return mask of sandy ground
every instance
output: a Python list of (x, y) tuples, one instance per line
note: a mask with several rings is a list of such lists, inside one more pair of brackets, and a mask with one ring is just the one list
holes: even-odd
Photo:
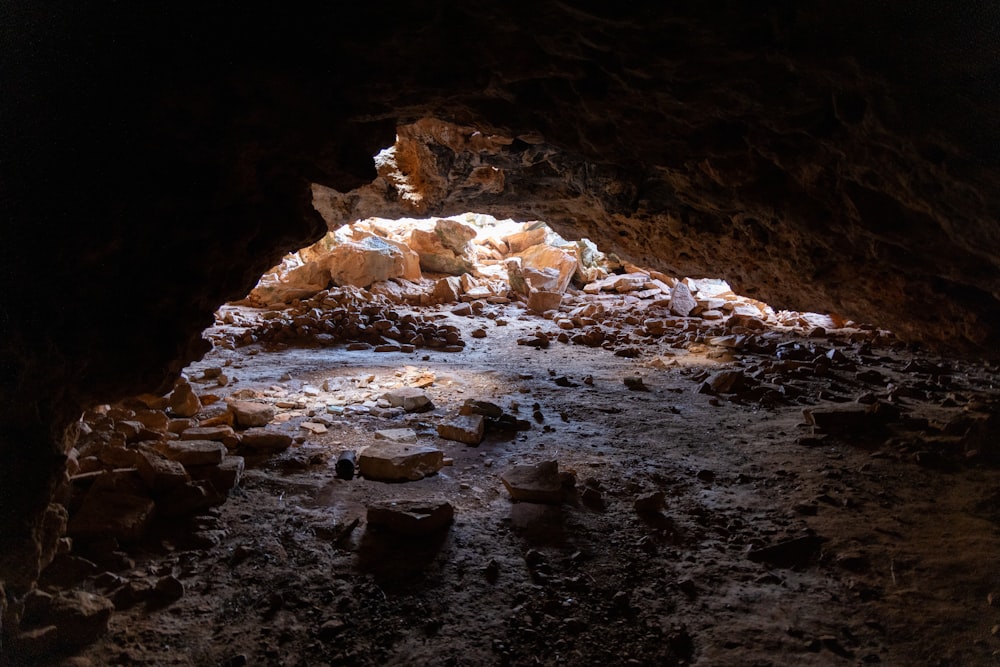
[[(414, 354), (345, 351), (343, 347), (218, 348), (188, 370), (194, 380), (207, 367), (222, 366), (234, 382), (222, 389), (195, 381), (197, 390), (223, 395), (246, 388), (304, 398), (305, 387), (369, 385), (373, 397), (426, 371), (436, 378), (426, 389), (435, 410), (388, 419), (367, 414), (320, 414), (329, 431), (316, 436), (300, 428), (307, 410), (295, 410), (280, 428), (299, 437), (297, 444), (278, 456), (250, 462), (242, 482), (225, 504), (190, 522), (167, 527), (129, 550), (136, 567), (119, 573), (127, 578), (174, 573), (184, 585), (184, 596), (167, 606), (138, 605), (115, 613), (108, 636), (80, 653), (75, 664), (114, 665), (722, 665), (981, 665), (998, 663), (1000, 567), (1000, 473), (991, 454), (992, 430), (968, 454), (970, 434), (949, 438), (945, 425), (977, 409), (992, 410), (994, 367), (952, 363), (947, 388), (905, 368), (914, 355), (898, 348), (865, 350), (840, 338), (788, 339), (840, 350), (860, 366), (802, 380), (803, 395), (768, 408), (736, 396), (699, 394), (699, 373), (728, 368), (752, 368), (767, 356), (748, 352), (724, 363), (693, 353), (662, 369), (653, 362), (665, 351), (656, 343), (643, 344), (636, 359), (616, 356), (609, 350), (555, 343), (544, 351), (516, 344), (517, 337), (555, 326), (512, 305), (502, 307), (510, 325), (446, 315), (464, 330), (485, 325), (489, 334), (457, 354), (418, 349)], [(374, 430), (408, 426), (454, 461), (437, 475), (406, 483), (337, 479), (333, 471), (338, 452), (370, 444)], [(850, 400), (872, 391), (855, 374), (873, 368), (907, 391), (895, 393), (906, 423), (815, 440), (803, 422), (802, 407), (819, 405), (822, 391)], [(431, 538), (401, 538), (366, 526), (365, 507), (374, 499), (443, 497), (455, 505), (455, 523), (445, 532)], [(440, 439), (434, 427), (469, 398), (492, 401), (532, 423), (531, 431), (488, 437), (478, 448)], [(576, 475), (576, 489), (558, 506), (511, 502), (497, 475), (509, 465), (554, 459)], [(756, 549), (811, 535), (820, 538), (788, 563), (758, 562), (747, 555)], [(662, 513), (640, 514), (632, 507), (636, 497), (654, 490), (667, 496)], [(639, 375), (648, 391), (631, 391), (622, 380)]]

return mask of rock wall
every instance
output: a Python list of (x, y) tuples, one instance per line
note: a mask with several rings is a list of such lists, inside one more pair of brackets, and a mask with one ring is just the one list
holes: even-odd
[[(827, 308), (892, 327), (903, 337), (943, 345), (954, 352), (993, 352), (1000, 331), (998, 117), (996, 11), (986, 4), (839, 2), (674, 2), (659, 9), (587, 1), (437, 2), (329, 3), (320, 11), (172, 4), (159, 8), (100, 1), (55, 9), (28, 2), (8, 2), (2, 28), (0, 206), (0, 564), (16, 553), (44, 553), (50, 526), (40, 519), (57, 483), (70, 426), (88, 405), (164, 386), (205, 347), (199, 336), (218, 303), (243, 295), (283, 253), (319, 238), (326, 226), (312, 208), (311, 182), (346, 194), (335, 215), (377, 214), (390, 207), (437, 215), (467, 208), (547, 220), (568, 235), (583, 235), (638, 262), (686, 274), (724, 276), (739, 291), (785, 307)], [(371, 156), (393, 144), (399, 126), (404, 149), (375, 169)], [(411, 179), (411, 198), (400, 189), (402, 174)]]

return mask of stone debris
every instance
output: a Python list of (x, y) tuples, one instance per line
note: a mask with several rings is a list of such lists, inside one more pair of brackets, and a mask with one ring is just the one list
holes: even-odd
[(187, 381), (182, 378), (176, 385), (174, 390), (170, 395), (168, 401), (170, 411), (175, 415), (179, 417), (192, 417), (200, 411), (202, 406), (201, 402), (191, 386)]
[(361, 450), (358, 457), (358, 465), (361, 475), (368, 479), (387, 481), (413, 481), (438, 472), (443, 466), (443, 452), (437, 448), (385, 441), (380, 441)]
[(501, 474), (501, 481), (513, 500), (524, 502), (548, 504), (560, 504), (563, 499), (563, 479), (559, 472), (557, 461), (545, 461), (534, 465), (518, 465), (510, 468)]
[(653, 513), (660, 512), (665, 506), (665, 494), (661, 491), (656, 491), (639, 495), (635, 500), (633, 504), (635, 510), (640, 513)]
[(392, 500), (373, 504), (368, 507), (367, 518), (369, 525), (383, 528), (389, 531), (409, 536), (421, 536), (439, 532), (452, 523), (454, 516), (454, 508), (447, 500), (430, 498), (422, 500)]
[(154, 451), (139, 451), (138, 472), (143, 481), (150, 491), (154, 493), (162, 492), (185, 483), (190, 479), (189, 473), (181, 463), (169, 459)]
[(227, 452), (226, 447), (220, 442), (205, 440), (184, 440), (172, 441), (166, 440), (156, 443), (155, 447), (158, 452), (171, 461), (175, 461), (186, 467), (198, 465), (209, 465), (221, 463)]
[(92, 488), (84, 498), (82, 505), (70, 519), (67, 529), (67, 535), (74, 538), (90, 538), (107, 537), (125, 540), (136, 540), (142, 537), (153, 517), (155, 503), (150, 499), (142, 495), (114, 492), (103, 492)]
[(247, 449), (251, 450), (258, 453), (267, 453), (271, 454), (280, 452), (286, 450), (291, 446), (292, 440), (291, 436), (274, 430), (261, 427), (254, 427), (243, 431), (241, 435), (241, 445)]
[(555, 291), (539, 291), (532, 291), (529, 296), (527, 305), (529, 310), (539, 313), (558, 309), (562, 301), (562, 293)]
[(328, 432), (328, 429), (326, 425), (321, 423), (307, 421), (300, 424), (300, 428), (306, 430), (315, 435), (320, 435)]
[(421, 390), (413, 387), (402, 387), (383, 394), (381, 398), (385, 400), (393, 407), (401, 407), (404, 411), (409, 413), (416, 412), (425, 412), (433, 409), (433, 404), (429, 397)]
[(485, 416), (478, 414), (471, 414), (467, 415), (460, 415), (437, 425), (437, 434), (443, 439), (460, 442), (473, 446), (478, 445), (482, 441), (485, 430)]
[(236, 424), (242, 428), (266, 426), (276, 415), (276, 411), (275, 407), (268, 404), (251, 401), (239, 400), (231, 400), (228, 402), (229, 408), (229, 412), (233, 414)]

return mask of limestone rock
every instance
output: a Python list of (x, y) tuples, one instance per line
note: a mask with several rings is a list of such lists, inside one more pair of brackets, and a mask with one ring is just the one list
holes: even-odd
[(565, 292), (577, 268), (577, 261), (575, 257), (564, 251), (548, 245), (535, 245), (517, 255), (521, 260), (522, 271), (529, 269), (536, 270), (554, 270), (559, 274), (554, 288), (550, 291)]
[(501, 480), (513, 500), (527, 502), (549, 504), (560, 504), (563, 499), (562, 479), (559, 473), (557, 461), (546, 461), (533, 465), (520, 465), (510, 468), (501, 475)]
[(468, 415), (461, 415), (442, 423), (438, 425), (437, 432), (440, 437), (445, 439), (464, 443), (470, 445), (477, 445), (482, 441), (485, 428), (485, 417), (476, 413)]
[(412, 387), (402, 387), (383, 394), (381, 398), (389, 402), (390, 406), (395, 407), (401, 407), (407, 412), (422, 412), (434, 409), (433, 404), (424, 392), (419, 389)]
[(328, 267), (332, 282), (339, 286), (350, 285), (363, 288), (368, 287), (374, 283), (404, 276), (407, 271), (407, 260), (400, 248), (377, 236), (369, 236), (358, 242), (346, 241), (338, 245), (322, 261), (323, 266)]
[(162, 441), (156, 444), (156, 450), (169, 459), (177, 462), (184, 466), (219, 464), (226, 454), (226, 448), (222, 443), (208, 440), (179, 440), (177, 441)]
[(225, 493), (239, 485), (245, 468), (245, 459), (241, 456), (226, 456), (219, 465), (200, 466), (192, 467), (189, 471), (192, 478), (198, 480), (206, 480), (212, 483), (215, 490)]
[(541, 227), (536, 229), (519, 232), (503, 237), (511, 254), (517, 254), (531, 247), (545, 242), (548, 232), (547, 228)]
[(683, 281), (679, 281), (671, 290), (670, 308), (673, 313), (682, 317), (687, 317), (698, 305), (688, 286)]
[(468, 256), (472, 253), (471, 242), (478, 234), (473, 227), (451, 219), (437, 219), (434, 230), (444, 247), (450, 249), (458, 255)]
[(420, 267), (425, 271), (455, 275), (459, 275), (473, 271), (475, 266), (474, 258), (471, 253), (456, 252), (454, 248), (447, 247), (438, 233), (413, 228), (407, 244), (420, 256)]
[(241, 445), (256, 452), (267, 453), (276, 453), (289, 448), (293, 438), (287, 434), (272, 430), (260, 427), (254, 427), (242, 432)]
[(58, 628), (57, 636), (60, 643), (70, 646), (83, 646), (96, 640), (107, 632), (109, 620), (114, 610), (112, 602), (103, 596), (83, 591), (75, 591), (62, 594), (53, 598), (48, 608), (47, 621)]
[(559, 292), (545, 291), (534, 291), (529, 295), (528, 304), (528, 309), (538, 313), (557, 309), (561, 303), (563, 295)]
[(169, 407), (171, 412), (178, 417), (191, 417), (197, 414), (201, 409), (201, 403), (198, 397), (194, 392), (190, 384), (186, 381), (182, 379), (177, 385), (169, 398)]
[(154, 510), (154, 502), (147, 497), (122, 493), (96, 491), (92, 488), (85, 497), (80, 509), (71, 517), (67, 530), (68, 536), (76, 538), (100, 538), (107, 537), (125, 540), (136, 540), (142, 537), (152, 518)]
[(189, 475), (183, 465), (175, 461), (166, 458), (155, 452), (149, 451), (141, 451), (138, 466), (139, 475), (152, 493), (159, 493), (189, 481)]
[(437, 448), (385, 441), (376, 443), (367, 447), (361, 451), (358, 460), (361, 475), (367, 478), (386, 481), (417, 480), (435, 473), (443, 467), (443, 452)]
[(437, 280), (431, 295), (432, 299), (435, 303), (451, 303), (459, 300), (462, 294), (460, 278), (454, 276), (448, 276)]
[(276, 411), (274, 407), (268, 404), (250, 401), (238, 400), (231, 400), (229, 403), (229, 410), (234, 416), (236, 424), (242, 428), (265, 426), (274, 418)]
[(425, 500), (396, 500), (381, 502), (368, 507), (367, 516), (368, 524), (382, 527), (393, 532), (412, 536), (427, 535), (444, 529), (453, 521), (454, 509), (450, 503), (442, 499), (427, 499)]

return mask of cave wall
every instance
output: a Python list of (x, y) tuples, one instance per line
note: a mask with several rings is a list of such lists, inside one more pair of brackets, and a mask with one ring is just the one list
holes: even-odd
[[(998, 117), (998, 11), (986, 3), (876, 2), (674, 2), (654, 8), (618, 3), (541, 0), (529, 3), (437, 2), (328, 3), (324, 9), (249, 9), (240, 4), (146, 6), (107, 2), (52, 7), (14, 1), (3, 8), (0, 116), (0, 406), (0, 576), (11, 595), (29, 585), (53, 526), (40, 518), (61, 475), (61, 456), (82, 407), (165, 386), (205, 347), (199, 336), (219, 302), (241, 296), (283, 253), (318, 238), (326, 224), (312, 208), (311, 182), (319, 184), (326, 215), (376, 215), (363, 204), (411, 209), (370, 158), (395, 142), (396, 129), (429, 118), (503, 139), (484, 147), (467, 131), (457, 151), (438, 138), (423, 144), (434, 156), (398, 168), (466, 188), (425, 188), (424, 213), (439, 214), (470, 208), (547, 220), (568, 234), (586, 236), (639, 262), (691, 275), (721, 275), (741, 291), (779, 306), (825, 308), (891, 326), (903, 337), (937, 344), (955, 353), (993, 354), (1000, 331)], [(39, 554), (25, 572), (13, 572), (13, 554)]]

